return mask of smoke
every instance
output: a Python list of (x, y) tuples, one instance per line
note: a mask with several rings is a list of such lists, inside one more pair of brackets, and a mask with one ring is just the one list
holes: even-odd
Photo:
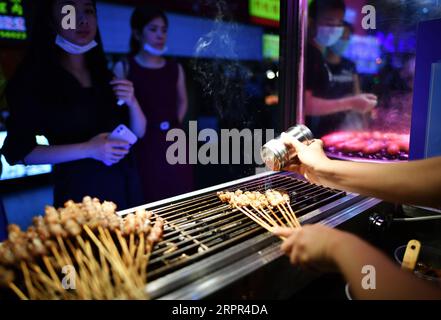
[(192, 66), (195, 76), (195, 80), (199, 82), (205, 96), (212, 98), (214, 106), (222, 120), (224, 118), (238, 122), (246, 122), (245, 110), (243, 109), (248, 99), (248, 97), (244, 90), (244, 84), (250, 77), (251, 72), (239, 61), (239, 57), (237, 53), (237, 45), (233, 35), (237, 33), (238, 26), (229, 16), (229, 9), (226, 0), (206, 0), (205, 3), (216, 10), (216, 16), (213, 23), (213, 29), (198, 40), (195, 49), (195, 58), (192, 62)]

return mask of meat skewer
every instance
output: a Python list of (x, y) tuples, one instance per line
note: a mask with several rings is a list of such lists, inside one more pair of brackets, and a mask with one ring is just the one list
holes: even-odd
[[(267, 190), (265, 194), (255, 191), (252, 192), (248, 191), (244, 192), (240, 189), (233, 192), (220, 192), (217, 194), (219, 198), (223, 203), (227, 203), (232, 207), (237, 209), (246, 215), (259, 225), (271, 232), (273, 231), (275, 227), (283, 227), (287, 226), (292, 228), (301, 227), (300, 223), (290, 205), (290, 199), (288, 194), (273, 190)], [(276, 208), (286, 222), (285, 224), (273, 208)]]
[[(66, 202), (64, 208), (56, 209), (52, 207), (46, 207), (44, 216), (34, 218), (32, 226), (25, 232), (15, 225), (9, 225), (9, 239), (0, 245), (0, 270), (21, 272), (25, 283), (24, 287), (13, 283), (14, 277), (3, 277), (0, 285), (8, 287), (21, 299), (64, 299), (139, 298), (146, 298), (144, 291), (147, 277), (146, 271), (150, 254), (155, 244), (160, 241), (163, 235), (164, 220), (156, 216), (154, 224), (152, 224), (153, 213), (141, 210), (122, 218), (116, 214), (116, 205), (110, 202), (101, 202), (86, 196), (82, 203)], [(57, 274), (65, 265), (75, 265), (77, 290), (73, 293), (64, 290)], [(125, 238), (133, 238), (130, 249)], [(131, 255), (129, 249), (133, 250)], [(23, 288), (27, 291), (26, 295)]]

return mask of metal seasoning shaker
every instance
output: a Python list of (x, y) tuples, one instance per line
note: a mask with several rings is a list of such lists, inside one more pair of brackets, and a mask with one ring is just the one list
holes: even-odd
[[(271, 170), (276, 171), (280, 171), (288, 165), (294, 161), (290, 161), (289, 151), (283, 142), (280, 135), (279, 137), (270, 141), (262, 147), (261, 152), (261, 156), (267, 167)], [(303, 143), (309, 144), (313, 142), (314, 137), (310, 129), (304, 125), (297, 125), (292, 127), (285, 132), (287, 134)]]

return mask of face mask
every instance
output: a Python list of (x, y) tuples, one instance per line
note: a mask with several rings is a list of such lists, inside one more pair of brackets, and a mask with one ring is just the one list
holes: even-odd
[(165, 47), (161, 50), (157, 49), (153, 47), (148, 44), (145, 44), (144, 46), (144, 50), (150, 54), (154, 56), (161, 56), (165, 54), (168, 50), (168, 49), (169, 48)]
[(315, 39), (320, 46), (324, 47), (328, 47), (333, 45), (343, 36), (344, 32), (344, 27), (326, 27), (320, 26), (322, 27), (318, 27), (317, 34), (316, 38)]
[(63, 37), (59, 35), (57, 35), (56, 40), (56, 44), (68, 53), (75, 55), (80, 55), (85, 53), (91, 50), (97, 46), (98, 45), (96, 41), (94, 40), (89, 43), (89, 44), (82, 46), (77, 45), (69, 41)]
[(333, 51), (336, 55), (341, 56), (345, 53), (347, 48), (348, 48), (349, 44), (349, 40), (343, 40), (341, 39), (335, 44), (331, 47), (332, 53)]

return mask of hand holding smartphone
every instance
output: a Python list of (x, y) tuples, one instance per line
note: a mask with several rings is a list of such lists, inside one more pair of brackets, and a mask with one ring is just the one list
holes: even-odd
[(121, 124), (109, 135), (108, 139), (113, 140), (125, 141), (131, 145), (134, 145), (137, 141), (138, 139), (134, 133), (128, 128), (125, 125)]

